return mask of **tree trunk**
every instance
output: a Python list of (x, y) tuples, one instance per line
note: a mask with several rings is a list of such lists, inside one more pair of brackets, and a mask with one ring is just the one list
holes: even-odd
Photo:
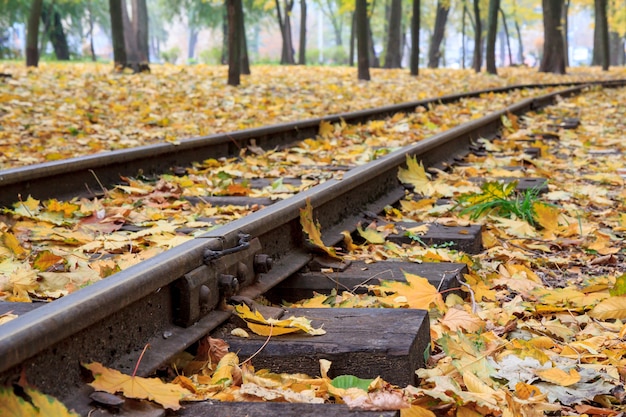
[(372, 29), (371, 31), (371, 26), (369, 17), (366, 18), (367, 25), (368, 41), (369, 59), (369, 63), (370, 67), (375, 68), (380, 68), (380, 62), (375, 50)]
[(222, 49), (221, 62), (223, 65), (228, 64), (229, 50), (229, 35), (228, 12), (228, 6), (225, 1), (225, 4), (222, 22)]
[(561, 19), (563, 26), (563, 38), (565, 67), (569, 66), (569, 53), (568, 28), (568, 13), (570, 2), (570, 0), (565, 0), (563, 4), (562, 16)]
[(428, 58), (428, 68), (438, 68), (441, 55), (441, 44), (444, 38), (445, 31), (445, 27), (449, 10), (449, 5), (445, 5), (441, 0), (438, 0), (434, 28), (429, 49)]
[(294, 0), (285, 0), (284, 17), (281, 8), (280, 0), (275, 0), (277, 12), (277, 17), (281, 32), (282, 40), (281, 60), (281, 64), (295, 64), (292, 35), (291, 34), (290, 14), (294, 4)]
[(43, 7), (43, 0), (32, 0), (29, 14), (27, 30), (26, 60), (26, 66), (31, 67), (37, 67), (39, 59), (38, 43), (39, 27), (39, 23)]
[(482, 62), (482, 23), (480, 15), (480, 11), (479, 0), (473, 0), (473, 4), (475, 25), (475, 29), (473, 63), (473, 68), (478, 74), (481, 70)]
[(247, 41), (245, 26), (245, 21), (243, 8), (243, 4), (242, 0), (238, 0), (237, 8), (238, 6), (237, 14), (239, 26), (240, 45), (241, 47), (240, 54), (241, 70), (241, 74), (250, 75), (251, 71), (249, 61)]
[(497, 33), (497, 29), (498, 11), (500, 7), (500, 0), (490, 0), (489, 4), (487, 26), (486, 56), (486, 69), (489, 74), (497, 75), (497, 71), (495, 59), (495, 48)]
[(65, 61), (70, 60), (69, 48), (66, 36), (62, 26), (61, 17), (53, 3), (48, 6), (42, 8), (41, 17), (44, 26), (44, 30), (53, 47), (57, 59)]
[(624, 39), (616, 32), (612, 31), (609, 36), (610, 44), (610, 54), (609, 52), (610, 60), (610, 64), (614, 66), (623, 66), (626, 62), (626, 55), (624, 49)]
[(306, 65), (306, 37), (307, 29), (306, 25), (307, 13), (307, 9), (306, 0), (300, 0), (301, 17), (300, 22), (299, 48), (298, 53), (298, 65)]
[(123, 0), (109, 0), (113, 49), (115, 69), (119, 71), (127, 67), (128, 63), (126, 52), (124, 28), (122, 7), (123, 5)]
[(121, 0), (121, 7), (123, 23), (124, 38), (126, 53), (127, 63), (127, 67), (133, 68), (134, 72), (138, 70), (139, 55), (137, 41), (132, 23), (129, 16), (127, 7), (126, 0)]
[(385, 60), (385, 68), (401, 68), (401, 42), (402, 20), (402, 0), (391, 0), (391, 8), (389, 18), (389, 27), (387, 48)]
[(521, 31), (519, 24), (516, 17), (514, 24), (515, 22), (515, 27), (518, 40), (518, 59), (519, 61), (523, 66), (524, 62), (524, 52)]
[(238, 10), (241, 9), (241, 0), (226, 0), (226, 4), (228, 20), (228, 52), (228, 85), (235, 86), (241, 85), (240, 84), (241, 61), (240, 63), (241, 56), (240, 52), (242, 43), (239, 37), (240, 35), (238, 28), (240, 27)]
[(544, 33), (544, 49), (539, 71), (560, 74), (566, 74), (565, 57), (564, 42), (562, 30), (561, 20), (563, 4), (563, 0), (542, 0)]
[(133, 14), (133, 28), (136, 39), (138, 60), (140, 67), (140, 71), (149, 70), (149, 45), (148, 41), (149, 37), (149, 25), (148, 10), (146, 0), (133, 0), (132, 4)]
[(607, 0), (594, 0), (595, 19), (594, 40), (592, 61), (592, 65), (601, 65), (604, 71), (608, 70), (610, 61), (609, 50), (609, 36), (607, 10)]
[(92, 6), (92, 2), (88, 0), (87, 5), (88, 18), (89, 30), (89, 42), (91, 57), (93, 62), (96, 62), (97, 58), (95, 53), (94, 40), (94, 22)]
[(462, 43), (461, 41), (462, 53), (461, 61), (462, 63), (461, 68), (464, 69), (466, 68), (466, 18), (468, 14), (467, 5), (465, 1), (463, 3), (462, 15), (461, 26)]
[(355, 14), (356, 26), (357, 49), (358, 59), (357, 57), (358, 65), (358, 79), (369, 81), (370, 79), (369, 64), (369, 37), (368, 32), (369, 28), (367, 12), (367, 0), (356, 0)]
[(501, 8), (500, 7), (500, 12), (502, 20), (505, 35), (508, 51), (509, 65), (513, 65), (512, 50), (511, 48), (510, 35), (506, 21), (506, 16), (503, 9)]
[(195, 58), (195, 51), (198, 39), (198, 30), (194, 27), (189, 26), (188, 31), (188, 59), (191, 59), (190, 60)]
[(355, 55), (356, 31), (356, 13), (354, 12), (352, 13), (351, 26), (351, 30), (349, 50), (349, 66), (354, 66), (355, 59)]
[(419, 45), (420, 39), (419, 35), (420, 27), (420, 0), (412, 0), (412, 6), (411, 31), (411, 44), (410, 67), (410, 74), (416, 77), (419, 73)]

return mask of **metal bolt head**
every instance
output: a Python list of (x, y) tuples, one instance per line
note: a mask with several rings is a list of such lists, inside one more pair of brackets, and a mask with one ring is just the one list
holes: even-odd
[(273, 265), (273, 259), (269, 255), (265, 254), (257, 254), (254, 258), (254, 268), (255, 272), (260, 273), (266, 273), (270, 271)]
[(199, 290), (199, 304), (201, 309), (205, 309), (207, 307), (210, 300), (210, 288), (206, 285), (201, 285), (200, 289)]

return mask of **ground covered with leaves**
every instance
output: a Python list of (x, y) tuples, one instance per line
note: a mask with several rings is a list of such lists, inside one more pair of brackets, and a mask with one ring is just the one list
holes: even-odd
[(19, 166), (153, 143), (176, 142), (185, 138), (327, 115), (451, 94), (516, 84), (544, 83), (606, 79), (626, 76), (623, 67), (604, 72), (596, 68), (573, 68), (567, 76), (539, 73), (535, 68), (502, 68), (498, 77), (469, 70), (423, 69), (418, 77), (411, 77), (406, 70), (372, 70), (372, 81), (366, 83), (357, 81), (356, 68), (336, 67), (254, 66), (250, 76), (243, 77), (241, 87), (226, 86), (227, 67), (201, 65), (187, 66), (154, 65), (148, 74), (114, 74), (108, 64), (65, 64), (43, 63), (37, 69), (28, 69), (21, 63), (0, 63), (0, 71), (12, 76), (0, 82), (0, 170)]
[[(370, 286), (368, 294), (339, 293), (321, 294), (297, 304), (306, 307), (428, 308), (434, 349), (427, 368), (418, 370), (419, 386), (395, 387), (381, 380), (326, 376), (331, 363), (320, 363), (320, 376), (279, 374), (250, 367), (255, 361), (241, 360), (222, 341), (206, 338), (195, 356), (180, 365), (180, 377), (162, 387), (160, 380), (142, 381), (92, 363), (83, 365), (95, 374), (94, 388), (152, 400), (176, 410), (183, 400), (341, 402), (364, 409), (400, 409), (403, 416), (619, 416), (625, 411), (626, 349), (626, 276), (624, 271), (626, 216), (624, 121), (626, 94), (625, 89), (596, 89), (582, 96), (567, 99), (543, 112), (519, 119), (508, 116), (501, 139), (480, 142), (491, 154), (476, 156), (447, 172), (429, 172), (411, 158), (397, 176), (414, 190), (397, 207), (388, 207), (378, 220), (358, 232), (359, 242), (347, 234), (343, 249), (325, 248), (334, 256), (371, 262), (398, 259), (414, 262), (463, 262), (469, 270), (460, 286), (466, 297), (440, 292), (421, 277), (406, 275), (407, 283), (385, 282)], [(117, 214), (119, 221), (99, 222), (113, 210), (89, 205), (101, 202), (20, 202), (12, 209), (21, 221), (32, 222), (16, 230), (8, 219), (3, 232), (3, 259), (51, 269), (57, 265), (68, 273), (73, 265), (53, 249), (33, 251), (17, 231), (57, 224), (50, 219), (69, 219), (81, 212), (100, 228), (105, 223), (124, 224), (133, 214), (131, 199), (153, 194), (153, 206), (139, 215), (154, 216), (138, 234), (136, 242), (150, 241), (153, 227), (170, 228), (160, 221), (161, 210), (174, 208), (184, 189), (173, 179), (155, 188), (129, 178), (128, 185), (112, 190), (112, 199), (130, 206)], [(399, 231), (413, 237), (412, 245), (400, 245), (385, 240), (398, 220), (450, 224), (482, 223), (485, 253), (470, 256), (447, 245), (429, 246), (420, 241), (424, 226)], [(362, 127), (372, 143), (393, 140), (392, 132), (408, 135), (420, 126), (460, 114), (443, 106), (438, 112), (398, 117)], [(222, 167), (224, 187), (233, 186), (246, 165), (281, 171), (276, 161), (286, 156), (257, 150)], [(240, 308), (234, 312), (253, 325), (239, 333), (259, 329), (274, 338), (286, 328), (318, 334), (305, 317), (272, 322)], [(355, 136), (353, 128), (340, 125), (323, 127), (318, 138), (303, 142), (299, 150), (313, 150), (312, 154), (335, 153), (342, 138)], [(499, 181), (473, 182), (472, 177), (503, 178), (521, 175), (547, 178), (548, 192), (516, 192), (515, 187)], [(38, 293), (16, 278), (5, 290), (6, 297), (32, 297)], [(133, 253), (128, 244), (90, 238), (94, 249)], [(32, 406), (6, 389), (0, 391), (0, 398), (16, 410)], [(315, 243), (323, 245), (316, 235), (313, 216), (303, 211), (303, 227)], [(209, 174), (207, 166), (198, 165), (188, 172), (185, 183)], [(344, 152), (342, 163), (364, 163), (361, 152)], [(581, 121), (575, 129), (559, 128), (560, 121), (574, 117)], [(522, 156), (519, 150), (529, 145), (539, 149), (539, 157)], [(406, 98), (406, 89), (396, 88), (397, 102), (421, 97)], [(477, 102), (464, 102), (470, 121)], [(173, 81), (182, 68), (166, 67)], [(120, 265), (110, 264), (95, 272), (116, 270)], [(397, 80), (387, 79), (377, 87), (395, 85)], [(452, 89), (477, 89), (462, 82)], [(356, 92), (349, 96), (347, 88), (341, 92), (355, 103)], [(507, 82), (505, 78), (484, 77), (496, 83)], [(41, 400), (37, 394), (30, 394), (35, 407)], [(37, 260), (36, 253), (45, 253), (46, 258)], [(292, 165), (304, 164), (292, 156)], [(275, 184), (282, 194), (288, 188)], [(337, 77), (334, 86), (344, 86)], [(162, 127), (173, 129), (179, 122)], [(425, 117), (418, 122), (408, 117)], [(43, 272), (35, 267), (35, 277)]]
[[(282, 150), (264, 150), (251, 146), (241, 150), (239, 157), (202, 160), (177, 175), (163, 175), (156, 179), (121, 178), (121, 184), (105, 191), (103, 196), (94, 199), (76, 198), (69, 201), (48, 200), (41, 201), (27, 196), (0, 215), (0, 266), (0, 299), (8, 301), (46, 301), (58, 298), (129, 267), (240, 217), (260, 209), (263, 205), (218, 205), (206, 200), (210, 197), (234, 196), (266, 199), (269, 203), (286, 198), (331, 178), (340, 179), (346, 169), (367, 163), (398, 148), (427, 138), (441, 131), (474, 119), (523, 99), (545, 93), (545, 89), (523, 90), (509, 93), (489, 94), (449, 104), (417, 109), (415, 113), (399, 114), (387, 120), (374, 120), (359, 126), (322, 123), (319, 136), (305, 140), (296, 146)], [(266, 180), (265, 187), (251, 187), (253, 179)], [(290, 178), (298, 181), (297, 185), (288, 182)]]

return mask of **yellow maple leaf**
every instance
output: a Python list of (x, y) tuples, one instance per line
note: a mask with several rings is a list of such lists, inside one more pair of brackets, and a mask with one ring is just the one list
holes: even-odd
[(535, 219), (545, 230), (549, 234), (553, 234), (557, 232), (559, 228), (559, 224), (558, 221), (560, 213), (560, 210), (556, 207), (541, 202), (537, 202), (533, 204), (533, 210), (535, 215)]
[(240, 372), (239, 370), (235, 371), (239, 364), (239, 358), (235, 352), (229, 352), (221, 358), (211, 378), (211, 385), (219, 385), (228, 386), (232, 384), (233, 380), (233, 372)]
[(2, 242), (6, 248), (7, 248), (19, 259), (23, 259), (29, 252), (21, 246), (19, 241), (13, 233), (9, 232), (2, 233)]
[(599, 254), (603, 255), (614, 254), (620, 251), (622, 249), (617, 244), (613, 245), (611, 241), (611, 237), (604, 233), (597, 231), (596, 230), (595, 234), (595, 241), (586, 247), (589, 249), (597, 251)]
[(440, 319), (441, 324), (442, 324), (452, 331), (464, 330), (469, 333), (478, 332), (486, 323), (478, 317), (464, 310), (457, 308), (451, 308), (446, 313), (444, 317)]
[(564, 386), (568, 386), (576, 383), (580, 381), (580, 374), (576, 370), (572, 368), (568, 373), (563, 370), (559, 368), (551, 368), (547, 369), (537, 369), (533, 372), (543, 380), (557, 385)]
[(330, 136), (334, 131), (334, 126), (330, 122), (323, 120), (321, 120), (319, 126), (319, 133), (318, 131), (319, 136), (324, 137)]
[(337, 259), (342, 259), (336, 252), (334, 248), (326, 246), (322, 241), (320, 227), (319, 223), (315, 222), (313, 218), (313, 209), (309, 199), (307, 199), (305, 208), (300, 210), (300, 221), (304, 231), (307, 235), (310, 243), (311, 243), (323, 251), (330, 256)]
[(418, 405), (412, 405), (408, 408), (404, 408), (400, 410), (400, 417), (436, 417), (436, 414), (426, 408), (421, 407)]
[(15, 301), (30, 302), (29, 292), (33, 291), (38, 287), (37, 280), (37, 272), (28, 268), (18, 268), (9, 276), (9, 284), (12, 284), (13, 288), (13, 296), (14, 298), (9, 301)]
[(426, 173), (422, 162), (418, 163), (415, 157), (411, 157), (407, 154), (406, 159), (407, 169), (401, 168), (399, 169), (398, 176), (399, 180), (403, 183), (414, 185), (414, 191), (419, 194), (427, 195), (427, 196), (431, 195), (433, 191), (430, 182), (430, 175)]
[(28, 398), (28, 401), (21, 396), (16, 395), (12, 389), (7, 387), (0, 387), (0, 416), (33, 417), (41, 416), (50, 417), (78, 417), (79, 415), (73, 412), (68, 411), (66, 407), (59, 401), (53, 397), (44, 394), (32, 388), (24, 387), (24, 391)]
[(588, 314), (590, 317), (603, 320), (612, 319), (626, 319), (626, 296), (616, 296), (605, 299), (595, 306)]
[(375, 291), (384, 294), (381, 298), (381, 302), (396, 307), (402, 307), (407, 306), (411, 308), (428, 310), (433, 304), (441, 311), (446, 311), (446, 307), (441, 294), (437, 290), (427, 279), (414, 274), (404, 272), (406, 282), (398, 281), (381, 281), (382, 284), (370, 287)]
[(26, 217), (32, 217), (40, 212), (40, 208), (39, 203), (41, 202), (29, 195), (28, 199), (25, 201), (21, 201), (18, 203), (14, 204), (14, 210), (15, 214), (20, 215)]
[(499, 228), (503, 228), (507, 234), (519, 237), (536, 237), (537, 234), (536, 231), (528, 222), (521, 220), (508, 219), (500, 217), (493, 218), (499, 223), (497, 227)]
[(360, 236), (364, 238), (368, 243), (375, 244), (385, 244), (385, 238), (384, 234), (371, 227), (366, 227), (364, 230), (359, 223), (357, 226), (357, 230)]
[(188, 390), (176, 384), (166, 383), (157, 378), (146, 378), (124, 374), (116, 370), (108, 368), (97, 362), (82, 365), (91, 371), (95, 379), (90, 385), (95, 389), (113, 394), (121, 392), (125, 397), (139, 399), (146, 399), (154, 401), (160, 404), (165, 408), (177, 410), (181, 407), (179, 401), (183, 396), (191, 394)]
[(64, 217), (67, 218), (72, 217), (73, 213), (79, 210), (80, 206), (76, 204), (69, 202), (60, 202), (55, 199), (47, 201), (46, 207), (49, 211), (56, 212), (62, 212)]
[(267, 319), (257, 310), (253, 311), (245, 304), (235, 305), (235, 311), (246, 323), (250, 329), (255, 333), (262, 336), (279, 335), (303, 331), (312, 335), (322, 335), (327, 332), (321, 328), (313, 328), (310, 321), (304, 317), (298, 317), (292, 316), (286, 319), (279, 320), (273, 319)]

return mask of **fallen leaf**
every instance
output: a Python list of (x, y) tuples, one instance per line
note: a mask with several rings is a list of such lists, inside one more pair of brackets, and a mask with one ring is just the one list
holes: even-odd
[(337, 254), (334, 248), (326, 246), (323, 242), (321, 238), (320, 226), (319, 223), (315, 222), (313, 218), (313, 209), (309, 199), (307, 199), (305, 208), (300, 210), (300, 221), (304, 231), (307, 235), (310, 242), (330, 256), (334, 258), (341, 259)]
[(559, 368), (550, 368), (548, 369), (535, 370), (536, 375), (540, 377), (543, 380), (557, 385), (566, 386), (572, 385), (580, 381), (581, 378), (579, 373), (574, 369), (570, 369), (569, 373)]
[(235, 305), (235, 311), (246, 323), (250, 329), (255, 333), (262, 336), (275, 336), (302, 331), (312, 335), (322, 335), (327, 332), (321, 328), (313, 328), (310, 321), (304, 317), (298, 317), (292, 316), (286, 319), (279, 320), (273, 319), (266, 319), (260, 312), (251, 310), (246, 303)]
[(101, 363), (94, 362), (82, 365), (91, 371), (95, 379), (90, 385), (95, 389), (113, 394), (120, 392), (127, 398), (146, 399), (154, 401), (166, 408), (173, 410), (177, 410), (181, 407), (179, 401), (184, 396), (191, 393), (179, 385), (170, 383), (165, 383), (157, 378), (146, 378), (124, 374), (116, 370), (104, 367)]

